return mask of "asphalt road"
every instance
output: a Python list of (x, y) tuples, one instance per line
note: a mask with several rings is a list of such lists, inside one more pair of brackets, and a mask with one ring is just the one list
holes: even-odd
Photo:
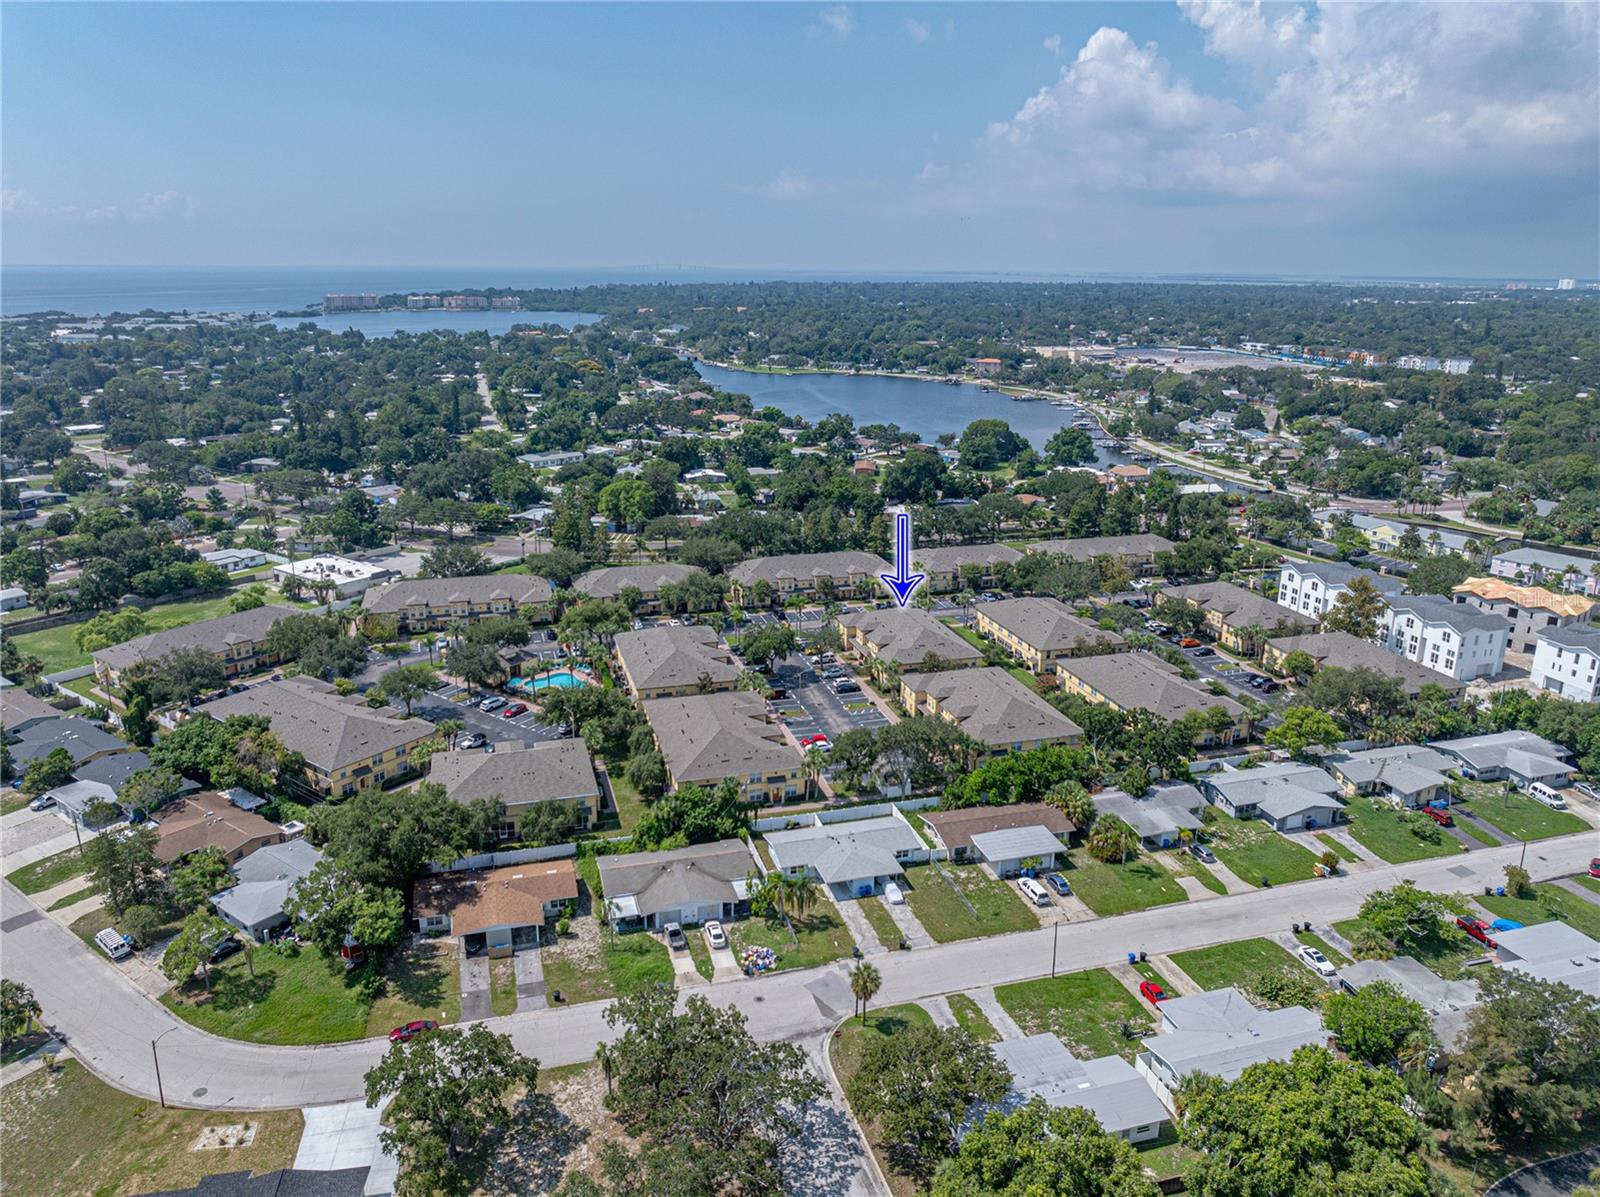
[[(157, 1096), (151, 1042), (159, 1037), (160, 1071), (169, 1101), (204, 1108), (266, 1109), (354, 1100), (362, 1091), (362, 1077), (387, 1048), (383, 1039), (312, 1047), (275, 1047), (219, 1039), (189, 1026), (135, 988), (112, 963), (95, 954), (65, 928), (42, 916), (21, 892), (0, 881), (0, 940), (7, 976), (30, 985), (44, 1007), (46, 1022), (66, 1035), (71, 1050), (105, 1081), (142, 1096)], [(1503, 882), (1503, 867), (1517, 859), (1520, 844), (1429, 860), (1170, 907), (1059, 926), (1058, 958), (1063, 972), (1120, 962), (1128, 951), (1170, 952), (1281, 931), (1294, 921), (1326, 922), (1355, 915), (1365, 895), (1409, 877), (1425, 888), (1452, 893)], [(891, 954), (878, 961), (884, 982), (876, 1004), (894, 1004), (967, 988), (1019, 981), (1049, 973), (1055, 929), (1038, 929)], [(745, 1011), (752, 1033), (762, 1040), (793, 1040), (818, 1034), (852, 1011), (844, 963), (699, 989), (710, 1001)], [(489, 1027), (509, 1033), (520, 1050), (551, 1066), (588, 1061), (596, 1043), (612, 1035), (604, 1020), (605, 1002), (518, 1013), (488, 1020)], [(1537, 881), (1572, 874), (1584, 868), (1597, 849), (1597, 835), (1589, 831), (1529, 846), (1527, 867)]]

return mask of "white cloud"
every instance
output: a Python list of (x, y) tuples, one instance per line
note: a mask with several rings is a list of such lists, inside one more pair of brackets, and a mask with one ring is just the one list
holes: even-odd
[(1057, 34), (1053, 34), (1046, 37), (1042, 43), (1045, 50), (1053, 56), (1059, 57), (1060, 55), (1063, 42), (1061, 35)]
[(1009, 185), (1047, 192), (1069, 186), (1179, 196), (1187, 202), (1213, 197), (1331, 200), (1403, 188), (1480, 185), (1484, 177), (1574, 176), (1593, 171), (1600, 131), (1596, 60), (1598, 7), (1586, 4), (1332, 4), (1264, 9), (1258, 2), (1179, 0), (1183, 15), (1203, 34), (1206, 52), (1224, 62), (1235, 83), (1231, 94), (1201, 90), (1177, 73), (1155, 43), (1138, 44), (1123, 30), (1104, 26), (1092, 35), (1057, 80), (1027, 99), (1010, 119), (990, 126), (983, 141), (988, 164)]
[(11, 215), (42, 213), (44, 206), (26, 190), (11, 188), (0, 189), (0, 213)]
[(903, 30), (912, 41), (919, 43), (926, 43), (931, 36), (931, 28), (927, 23), (913, 18), (906, 18), (902, 23)]
[(772, 180), (748, 189), (771, 198), (783, 200), (791, 200), (807, 198), (817, 193), (820, 188), (816, 181), (803, 172), (784, 167)]
[(810, 27), (809, 32), (814, 35), (826, 33), (843, 37), (849, 36), (855, 30), (855, 19), (850, 7), (840, 4), (825, 9), (819, 14), (817, 23)]

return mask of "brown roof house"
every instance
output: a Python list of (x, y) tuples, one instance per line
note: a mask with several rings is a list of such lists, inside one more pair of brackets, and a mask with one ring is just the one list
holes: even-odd
[(287, 837), (278, 825), (237, 805), (237, 801), (254, 799), (253, 795), (238, 790), (225, 794), (207, 791), (180, 799), (161, 810), (159, 822), (155, 824), (159, 836), (154, 855), (165, 864), (172, 864), (206, 848), (217, 848), (230, 865), (265, 846), (284, 842)]
[(509, 956), (520, 948), (537, 946), (545, 922), (559, 917), (566, 905), (577, 901), (577, 880), (572, 860), (562, 859), (501, 866), (493, 869), (439, 873), (420, 878), (413, 885), (413, 914), (421, 932), (444, 932), (459, 941), (462, 951), (469, 955)]
[(1079, 829), (1056, 807), (1043, 803), (1014, 803), (1003, 805), (981, 805), (954, 810), (922, 812), (921, 816), (937, 845), (949, 850), (954, 860), (984, 859), (980, 838), (998, 832), (1007, 832), (1039, 827), (1057, 841), (1050, 851), (1059, 853), (1065, 840)]

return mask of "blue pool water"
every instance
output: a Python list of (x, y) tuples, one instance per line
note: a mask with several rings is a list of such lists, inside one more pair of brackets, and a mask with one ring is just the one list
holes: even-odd
[(536, 690), (547, 688), (572, 688), (585, 685), (585, 680), (569, 671), (559, 671), (529, 679), (521, 678), (513, 679), (512, 687)]

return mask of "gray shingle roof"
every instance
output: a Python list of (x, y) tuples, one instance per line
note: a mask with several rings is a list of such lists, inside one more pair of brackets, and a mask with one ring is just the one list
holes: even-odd
[(1057, 662), (1057, 673), (1074, 676), (1121, 709), (1144, 709), (1172, 722), (1193, 711), (1204, 711), (1221, 706), (1235, 721), (1245, 716), (1245, 709), (1232, 699), (1212, 693), (1197, 683), (1184, 679), (1175, 667), (1149, 653), (1136, 652), (1109, 656), (1064, 659)]
[(775, 864), (780, 869), (807, 867), (814, 869), (825, 883), (845, 883), (862, 879), (893, 875), (903, 871), (894, 854), (918, 851), (924, 847), (922, 840), (904, 820), (893, 815), (887, 815), (766, 833), (766, 843)]
[(1533, 733), (1521, 730), (1511, 730), (1498, 733), (1433, 742), (1432, 747), (1459, 759), (1478, 772), (1505, 769), (1533, 778), (1572, 772), (1572, 766), (1565, 761), (1568, 754), (1564, 748)]
[(916, 548), (913, 553), (914, 569), (926, 571), (958, 571), (965, 565), (978, 565), (991, 566), (1002, 563), (1014, 563), (1022, 559), (1023, 554), (1009, 545), (998, 543)]
[(960, 663), (982, 660), (981, 652), (929, 612), (913, 608), (887, 608), (842, 615), (837, 619), (841, 627), (857, 628), (875, 648), (879, 659), (890, 665), (917, 665), (930, 653), (947, 662)]
[(717, 684), (736, 683), (742, 670), (713, 629), (701, 625), (685, 626), (667, 625), (620, 633), (615, 638), (615, 649), (630, 683), (639, 691), (695, 685), (703, 677)]
[(1263, 1061), (1287, 1059), (1299, 1046), (1327, 1044), (1328, 1035), (1318, 1014), (1299, 1006), (1267, 1011), (1255, 1007), (1238, 989), (1230, 988), (1170, 999), (1160, 1004), (1160, 1015), (1178, 1029), (1142, 1041), (1144, 1048), (1167, 1063), (1180, 1077), (1200, 1071), (1232, 1081), (1249, 1065)]
[(598, 797), (599, 791), (591, 755), (584, 741), (577, 737), (540, 743), (527, 748), (498, 748), (493, 754), (480, 751), (452, 751), (433, 754), (429, 763), (429, 780), (443, 785), (449, 798), (463, 804), (481, 798), (499, 797), (509, 808), (538, 802), (590, 799)]
[(910, 674), (900, 680), (914, 692), (931, 694), (945, 713), (953, 717), (962, 731), (987, 746), (1002, 747), (1018, 742), (1078, 737), (1082, 729), (1000, 667), (984, 667), (943, 672)]
[(446, 578), (405, 579), (366, 590), (362, 598), (362, 610), (377, 614), (396, 614), (412, 606), (445, 607), (455, 603), (483, 605), (502, 599), (520, 606), (548, 604), (552, 598), (552, 587), (545, 578), (510, 573)]
[(881, 573), (891, 572), (891, 567), (879, 557), (870, 553), (855, 551), (840, 551), (824, 553), (782, 555), (756, 558), (738, 563), (727, 571), (731, 580), (742, 585), (749, 585), (761, 579), (776, 585), (780, 579), (793, 579), (808, 583), (820, 577), (841, 578), (859, 575), (872, 582)]
[(157, 659), (178, 648), (200, 647), (220, 654), (235, 644), (261, 642), (275, 624), (285, 618), (304, 613), (294, 608), (278, 605), (267, 605), (145, 635), (92, 653), (94, 660), (114, 670), (120, 671), (139, 662)]
[(1303, 577), (1313, 577), (1322, 581), (1325, 586), (1339, 586), (1348, 588), (1352, 580), (1358, 577), (1365, 577), (1382, 593), (1392, 595), (1400, 594), (1404, 590), (1405, 582), (1402, 578), (1379, 574), (1374, 571), (1344, 562), (1292, 560), (1286, 563), (1286, 568), (1291, 568)]
[(1044, 1033), (994, 1044), (994, 1055), (1011, 1070), (1011, 1092), (1000, 1107), (1008, 1112), (1018, 1108), (1034, 1097), (1041, 1097), (1051, 1108), (1078, 1107), (1092, 1111), (1105, 1129), (1116, 1135), (1171, 1119), (1169, 1113), (1133, 1066), (1117, 1055), (1079, 1062), (1054, 1034)]
[(1313, 766), (1293, 762), (1207, 775), (1206, 784), (1235, 807), (1252, 805), (1268, 816), (1278, 820), (1309, 809), (1342, 808), (1343, 804), (1335, 796), (1339, 789), (1337, 781), (1321, 769)]
[[(10, 743), (10, 751), (13, 762), (19, 769), (59, 748), (67, 750), (77, 764), (96, 754), (127, 748), (128, 744), (84, 719), (70, 717), (40, 721), (15, 734)], [(14, 734), (7, 730), (8, 738)]]
[(1269, 643), (1271, 647), (1286, 654), (1297, 651), (1308, 652), (1321, 667), (1356, 668), (1369, 668), (1396, 678), (1408, 694), (1417, 694), (1424, 685), (1437, 685), (1447, 691), (1462, 690), (1466, 683), (1389, 652), (1377, 645), (1342, 631), (1273, 638)]
[(266, 845), (234, 864), (230, 871), (240, 884), (280, 880), (295, 882), (306, 877), (325, 856), (305, 839), (294, 839), (279, 843)]
[(1360, 786), (1381, 783), (1406, 793), (1413, 793), (1429, 785), (1442, 784), (1445, 779), (1443, 775), (1457, 767), (1457, 761), (1426, 746), (1398, 745), (1389, 747), (1333, 755), (1325, 758), (1324, 764), (1352, 785)]
[(1118, 536), (1106, 536), (1049, 540), (1032, 543), (1027, 546), (1028, 551), (1058, 555), (1077, 561), (1088, 561), (1101, 556), (1124, 557), (1143, 557), (1173, 550), (1176, 545), (1164, 537), (1149, 532)]
[(196, 711), (220, 721), (234, 715), (267, 717), (273, 732), (290, 752), (299, 752), (311, 766), (328, 773), (433, 734), (433, 725), (422, 719), (394, 716), (370, 707), (359, 697), (340, 698), (331, 687), (314, 679), (299, 677), (263, 684), (214, 701)]
[(640, 916), (677, 909), (686, 903), (736, 901), (744, 896), (743, 881), (756, 868), (747, 846), (739, 839), (730, 839), (672, 850), (597, 857), (602, 887), (607, 903), (631, 896)]
[(198, 1185), (192, 1188), (151, 1193), (146, 1197), (362, 1197), (370, 1168), (364, 1167), (329, 1170), (286, 1169), (257, 1174), (246, 1171), (216, 1174), (202, 1178)]
[(1097, 645), (1121, 646), (1125, 639), (1113, 631), (1107, 631), (1080, 617), (1070, 608), (1054, 598), (1026, 597), (999, 601), (980, 607), (980, 614), (1036, 650), (1043, 652), (1061, 652)]
[(674, 782), (716, 782), (727, 777), (799, 769), (801, 754), (784, 740), (781, 730), (767, 719), (764, 700), (747, 690), (649, 700), (642, 707), (655, 734)]
[(1157, 787), (1138, 799), (1119, 789), (1106, 790), (1092, 796), (1096, 814), (1109, 814), (1122, 819), (1144, 839), (1175, 835), (1182, 830), (1199, 831), (1203, 824), (1197, 813), (1206, 803), (1200, 793), (1193, 785), (1180, 784)]
[(1228, 582), (1220, 581), (1162, 588), (1162, 596), (1197, 603), (1202, 610), (1219, 612), (1226, 626), (1237, 629), (1258, 625), (1264, 629), (1309, 630), (1316, 626), (1316, 620), (1282, 606), (1263, 595)]
[(616, 599), (624, 588), (634, 587), (647, 597), (658, 596), (662, 586), (678, 584), (705, 571), (696, 567), (670, 563), (605, 567), (586, 572), (574, 580), (573, 588), (581, 593), (594, 598)]
[(1446, 625), (1455, 629), (1465, 631), (1508, 632), (1512, 626), (1510, 621), (1500, 614), (1478, 608), (1469, 604), (1459, 604), (1442, 596), (1429, 594), (1425, 595), (1402, 595), (1390, 599), (1391, 610), (1397, 614), (1410, 613), (1423, 622)]
[(1577, 651), (1583, 651), (1600, 657), (1600, 629), (1590, 626), (1571, 625), (1551, 628), (1540, 632), (1539, 640)]

